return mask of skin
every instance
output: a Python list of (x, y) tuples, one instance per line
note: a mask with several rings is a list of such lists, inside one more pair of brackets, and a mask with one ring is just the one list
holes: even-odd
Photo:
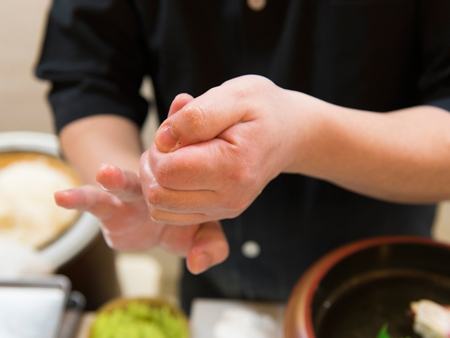
[(286, 90), (259, 76), (245, 76), (231, 80), (191, 101), (165, 121), (158, 130), (154, 143), (142, 158), (140, 175), (145, 197), (150, 203), (150, 213), (155, 220), (178, 225), (235, 217), (244, 211), (258, 195), (268, 182), (282, 172), (303, 174), (326, 180), (361, 194), (391, 202), (421, 204), (433, 203), (450, 198), (450, 114), (438, 107), (420, 106), (382, 114), (339, 107), (298, 92)]
[[(229, 252), (229, 247), (219, 222), (214, 221), (183, 227), (160, 224), (155, 222), (149, 217), (147, 204), (143, 197), (140, 181), (137, 175), (142, 148), (140, 144), (138, 128), (128, 120), (117, 116), (102, 115), (78, 120), (68, 125), (61, 131), (60, 138), (62, 150), (68, 161), (72, 163), (88, 184), (78, 188), (55, 193), (55, 202), (65, 208), (90, 212), (100, 220), (101, 230), (108, 245), (117, 250), (132, 251), (146, 251), (157, 245), (186, 258), (188, 269), (195, 275), (225, 260)], [(127, 169), (122, 171), (119, 166)], [(106, 162), (115, 164), (101, 164)]]
[[(115, 248), (131, 248), (140, 249), (160, 245), (178, 253), (186, 254), (191, 271), (198, 273), (227, 258), (228, 246), (220, 226), (215, 220), (236, 217), (248, 207), (270, 181), (282, 172), (303, 174), (326, 180), (361, 194), (392, 202), (425, 204), (450, 199), (450, 113), (436, 107), (420, 106), (381, 114), (336, 106), (301, 93), (282, 89), (265, 78), (257, 76), (244, 76), (226, 82), (196, 98), (183, 94), (176, 97), (170, 109), (168, 119), (161, 125), (151, 146), (141, 157), (139, 177), (110, 166), (102, 166), (97, 173), (97, 180), (107, 191), (85, 187), (56, 195), (57, 204), (67, 207), (90, 211), (101, 218), (106, 239)], [(86, 143), (86, 137), (81, 138), (84, 146), (74, 143), (80, 132), (90, 135), (86, 128), (74, 128), (75, 122), (66, 127), (61, 134), (61, 141), (67, 157), (89, 176), (95, 165), (99, 166), (101, 162), (112, 163), (121, 168), (136, 170), (134, 161), (140, 150), (136, 145), (137, 132), (130, 127), (131, 131), (110, 141), (111, 126), (103, 119), (119, 119), (121, 125), (127, 123), (116, 117), (101, 116), (102, 125), (85, 125), (100, 141)], [(89, 148), (90, 155), (82, 155), (79, 149)]]

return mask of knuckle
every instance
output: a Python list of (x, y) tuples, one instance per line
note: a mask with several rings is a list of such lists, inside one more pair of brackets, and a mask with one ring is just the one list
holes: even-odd
[(247, 207), (247, 203), (246, 199), (242, 198), (235, 198), (229, 202), (228, 208), (231, 213), (231, 216), (236, 217), (240, 215), (246, 208)]
[(224, 208), (228, 211), (229, 216), (236, 217), (240, 215), (249, 205), (248, 200), (248, 195), (244, 192), (248, 189), (244, 188), (246, 189), (238, 189), (234, 191), (238, 193), (233, 193), (231, 198), (227, 198), (224, 204), (223, 203)]
[(169, 177), (170, 175), (164, 170), (158, 170), (154, 172), (154, 176), (157, 183), (162, 186), (167, 186), (167, 185), (169, 181)]
[(168, 186), (171, 184), (173, 167), (167, 159), (166, 161), (160, 162), (156, 167), (153, 173), (155, 179), (158, 184), (162, 186)]
[(246, 83), (240, 83), (240, 84), (232, 88), (233, 95), (236, 101), (240, 102), (244, 101), (245, 102), (248, 98), (252, 96), (254, 92), (254, 88), (250, 86)]
[(233, 198), (229, 199), (228, 203), (228, 209), (232, 214), (233, 217), (237, 217), (239, 215), (249, 206), (249, 202), (250, 198), (247, 192), (251, 190), (254, 185), (255, 181), (255, 174), (248, 168), (241, 168), (232, 174), (230, 178), (232, 183), (231, 184), (238, 193), (233, 194)]
[(233, 171), (230, 177), (231, 181), (239, 187), (246, 186), (251, 182), (253, 181), (255, 175), (252, 171), (245, 167), (241, 167)]
[(152, 186), (154, 187), (150, 187), (148, 191), (147, 200), (150, 205), (156, 205), (160, 204), (162, 199), (161, 196), (160, 190), (156, 187)]
[(270, 80), (262, 76), (256, 75), (249, 75), (239, 78), (230, 88), (234, 95), (237, 100), (246, 100), (250, 97), (257, 95), (273, 85), (275, 84)]
[(182, 117), (185, 124), (187, 130), (193, 137), (197, 137), (205, 133), (206, 127), (206, 123), (207, 119), (206, 114), (203, 108), (198, 105), (192, 104), (182, 111)]

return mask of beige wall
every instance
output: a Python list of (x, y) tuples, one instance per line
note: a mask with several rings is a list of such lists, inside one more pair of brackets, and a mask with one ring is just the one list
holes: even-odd
[(36, 61), (41, 34), (49, 1), (45, 0), (0, 0), (0, 127), (0, 131), (16, 131), (20, 130), (50, 132), (52, 131), (52, 122), (44, 96), (47, 89), (47, 85), (36, 80), (33, 76), (33, 66)]
[[(0, 121), (0, 131), (26, 131), (53, 132), (53, 120), (45, 97), (49, 87), (48, 83), (39, 80), (33, 75), (35, 65), (38, 61), (41, 41), (45, 28), (47, 14), (51, 1), (47, 0), (0, 0)], [(157, 122), (156, 115), (152, 114), (143, 131), (143, 141), (146, 146), (152, 141)], [(142, 93), (147, 97), (151, 97), (151, 86), (146, 80)]]
[[(49, 132), (53, 131), (51, 116), (45, 98), (45, 94), (47, 90), (47, 84), (36, 80), (33, 75), (33, 68), (38, 56), (40, 42), (50, 0), (0, 0), (0, 7), (0, 132), (21, 130)], [(438, 238), (444, 238), (450, 240), (450, 204), (445, 203), (440, 211), (436, 228), (436, 234)], [(152, 122), (147, 124), (144, 135), (146, 145), (151, 141), (156, 123), (154, 119)]]

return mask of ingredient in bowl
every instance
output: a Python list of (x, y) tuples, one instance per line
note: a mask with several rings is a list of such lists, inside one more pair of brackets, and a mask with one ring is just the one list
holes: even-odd
[(120, 309), (117, 309), (110, 312), (100, 313), (94, 322), (92, 329), (90, 338), (184, 338), (188, 338), (188, 329), (185, 319), (178, 316), (167, 306), (153, 306), (136, 301), (132, 301)]
[(421, 300), (416, 302), (411, 302), (411, 308), (414, 314), (414, 323), (413, 330), (419, 335), (424, 338), (450, 338), (450, 310), (430, 300)]
[[(387, 333), (388, 328), (388, 324), (385, 323), (380, 330), (380, 331), (377, 336), (377, 338), (392, 338), (388, 332)], [(410, 337), (405, 337), (408, 338)]]
[[(31, 160), (18, 160), (0, 168), (0, 237), (37, 249), (52, 241), (63, 231), (74, 222), (78, 215), (77, 211), (64, 209), (57, 206), (54, 201), (53, 195), (55, 191), (69, 189), (79, 185), (74, 177), (68, 174), (63, 164), (49, 156), (37, 155)], [(2, 153), (2, 157), (7, 156)]]
[[(447, 308), (429, 300), (422, 300), (411, 303), (410, 307), (414, 315), (414, 320), (413, 329), (416, 334), (423, 338), (450, 338), (450, 309)], [(391, 338), (387, 331), (389, 326), (386, 322), (383, 326), (377, 336), (377, 338)]]

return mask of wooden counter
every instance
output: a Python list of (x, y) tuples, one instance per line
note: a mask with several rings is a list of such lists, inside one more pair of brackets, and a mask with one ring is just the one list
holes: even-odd
[(94, 313), (85, 313), (82, 317), (80, 323), (80, 325), (78, 331), (74, 336), (74, 338), (88, 338), (88, 335), (90, 327), (94, 318)]

